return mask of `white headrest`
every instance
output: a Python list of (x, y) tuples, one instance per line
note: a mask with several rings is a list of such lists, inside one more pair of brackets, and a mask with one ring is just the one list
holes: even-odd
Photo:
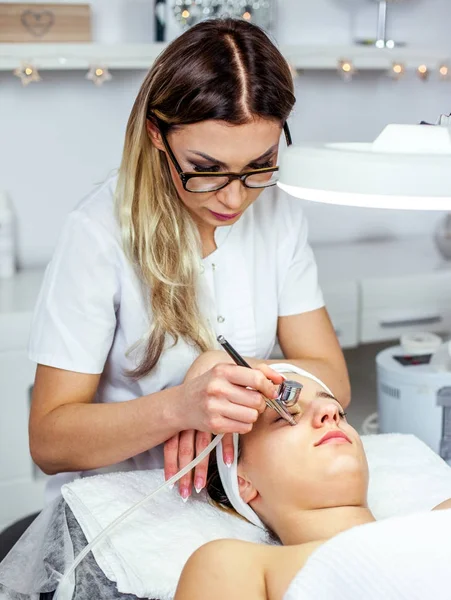
[[(238, 450), (239, 434), (233, 434), (234, 454), (234, 462), (228, 467), (223, 460), (223, 446), (221, 441), (216, 448), (216, 453), (218, 469), (221, 481), (225, 492), (229, 500), (236, 512), (258, 527), (265, 528), (265, 526), (253, 509), (246, 503), (242, 499), (239, 491), (237, 467), (238, 463)], [(288, 373), (292, 372), (310, 379), (321, 385), (326, 392), (332, 395), (328, 387), (318, 378), (312, 374), (300, 368), (287, 363), (270, 364), (271, 368), (279, 373)]]

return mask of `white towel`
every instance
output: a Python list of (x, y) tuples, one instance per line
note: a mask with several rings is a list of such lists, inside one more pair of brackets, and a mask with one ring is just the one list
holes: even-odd
[(450, 574), (451, 568), (451, 510), (442, 510), (431, 513), (424, 513), (394, 518), (356, 527), (340, 534), (316, 550), (292, 582), (283, 600), (449, 600), (451, 596)]
[[(235, 538), (257, 542), (264, 542), (264, 531), (238, 518), (205, 503), (205, 496), (193, 497), (185, 505), (175, 489), (164, 491), (124, 522), (93, 550), (98, 565), (109, 579), (116, 582), (120, 592), (164, 600), (169, 600), (173, 597), (182, 568), (193, 551), (208, 541), (223, 538)], [(410, 435), (389, 434), (362, 438), (366, 449), (370, 470), (369, 505), (378, 519), (430, 509), (451, 496), (451, 469), (421, 441)], [(163, 479), (162, 471), (140, 471), (103, 475), (81, 479), (63, 487), (63, 495), (78, 521), (89, 542), (119, 515), (159, 485)]]
[[(123, 593), (133, 594), (141, 598), (157, 598), (161, 600), (169, 600), (173, 598), (179, 577), (186, 562), (194, 551), (209, 541), (224, 538), (242, 539), (264, 544), (268, 540), (265, 531), (234, 515), (221, 510), (207, 502), (205, 493), (195, 494), (184, 504), (177, 489), (163, 490), (122, 523), (92, 550), (97, 563), (108, 579), (117, 583), (118, 590)], [(136, 471), (94, 476), (78, 480), (62, 488), (63, 496), (74, 514), (89, 542), (116, 518), (131, 506), (162, 484), (164, 479), (163, 471), (159, 469), (150, 471)]]

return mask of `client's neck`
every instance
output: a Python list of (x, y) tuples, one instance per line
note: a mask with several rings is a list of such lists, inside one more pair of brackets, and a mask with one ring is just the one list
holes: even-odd
[(359, 506), (341, 506), (339, 507), (325, 508), (313, 510), (307, 510), (284, 515), (279, 517), (275, 530), (283, 545), (291, 545), (330, 539), (339, 533), (355, 526), (375, 521), (375, 519), (371, 512), (367, 507)]

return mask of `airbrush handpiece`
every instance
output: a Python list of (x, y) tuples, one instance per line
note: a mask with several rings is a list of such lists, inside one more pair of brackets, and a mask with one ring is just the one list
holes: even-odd
[[(299, 382), (285, 380), (279, 387), (279, 391), (277, 399), (273, 400), (269, 399), (265, 399), (267, 406), (273, 409), (292, 426), (296, 425), (296, 422), (292, 415), (284, 408), (287, 406), (293, 406), (298, 400), (302, 386)], [(241, 356), (227, 341), (221, 334), (217, 339), (217, 340), (238, 366), (243, 366), (248, 368), (252, 368)]]

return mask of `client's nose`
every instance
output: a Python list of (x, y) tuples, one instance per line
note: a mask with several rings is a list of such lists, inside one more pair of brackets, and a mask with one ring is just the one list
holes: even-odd
[(322, 400), (318, 400), (314, 409), (313, 420), (313, 427), (319, 428), (323, 426), (328, 423), (331, 424), (334, 422), (338, 424), (340, 419), (339, 414), (339, 408), (336, 403)]

